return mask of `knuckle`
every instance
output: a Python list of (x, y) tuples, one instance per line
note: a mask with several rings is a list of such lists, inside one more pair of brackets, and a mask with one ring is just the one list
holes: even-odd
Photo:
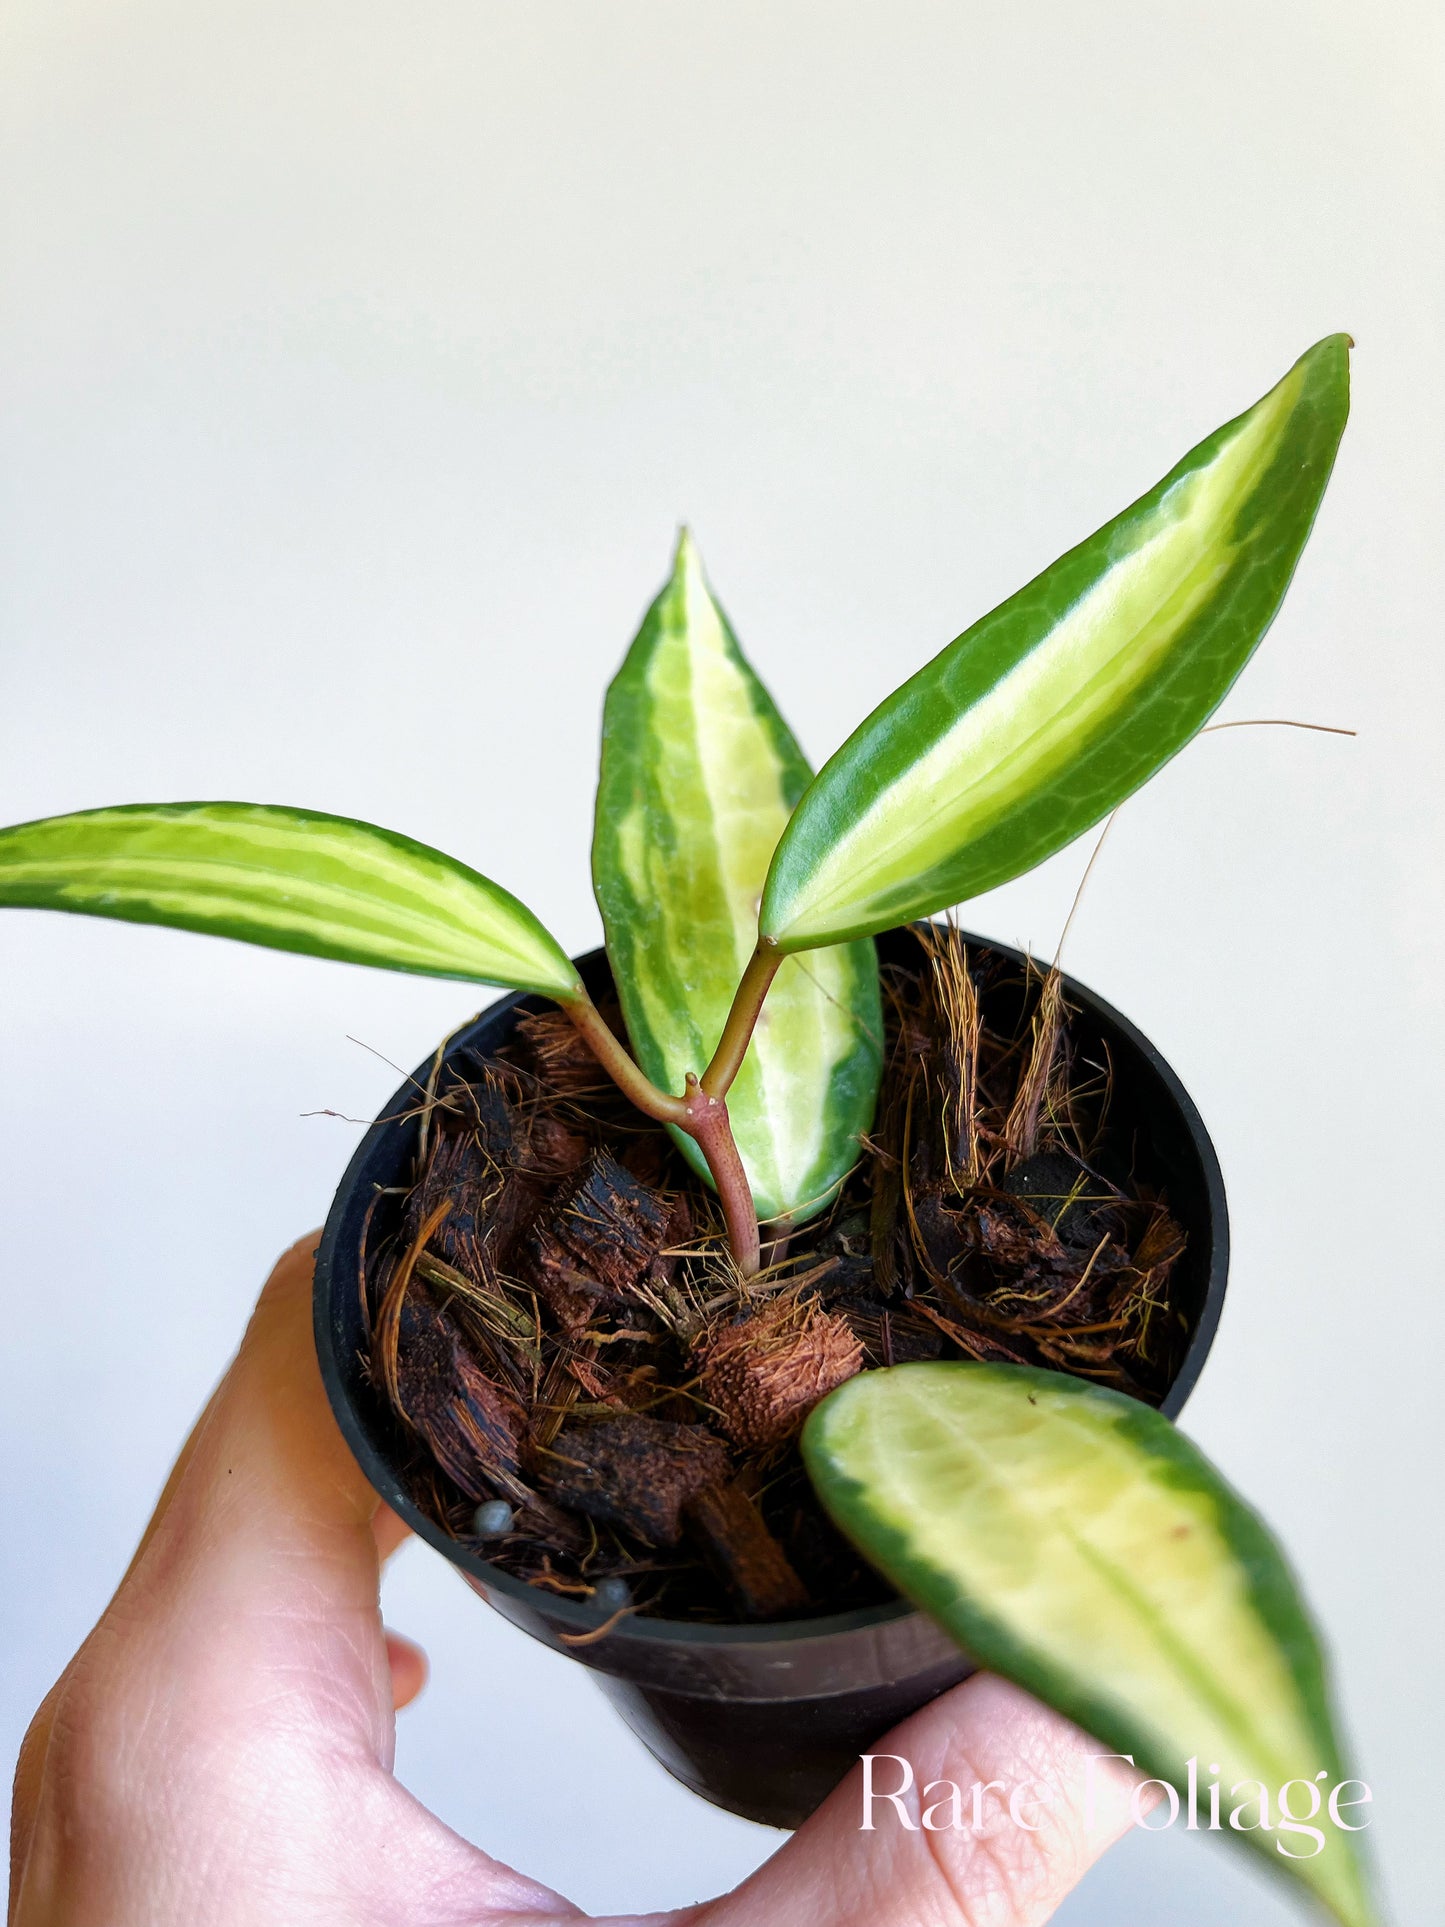
[(63, 1838), (78, 1839), (127, 1821), (135, 1724), (122, 1692), (108, 1676), (104, 1661), (104, 1627), (89, 1639), (36, 1715), (28, 1737), (39, 1805), (43, 1805), (47, 1821), (59, 1825)]

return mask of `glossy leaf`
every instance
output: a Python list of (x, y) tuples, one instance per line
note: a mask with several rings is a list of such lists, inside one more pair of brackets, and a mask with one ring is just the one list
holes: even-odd
[(878, 931), (961, 902), (1024, 873), (1099, 821), (1193, 737), (1231, 687), (1280, 605), (1324, 492), (1348, 410), (1348, 337), (1336, 334), (1313, 347), (1258, 404), (1199, 444), (1154, 489), (962, 635), (885, 701), (828, 762), (799, 805), (773, 861), (762, 905), (761, 928), (787, 952)]
[(561, 948), (527, 909), (502, 888), (448, 856), (410, 838), (353, 820), (312, 811), (233, 802), (198, 802), (107, 808), (45, 819), (0, 830), (0, 905), (35, 907), (167, 925), (287, 950), (407, 972), (530, 989), (565, 999), (579, 988), (575, 970)]
[[(606, 698), (592, 870), (611, 961), (634, 1050), (654, 1083), (680, 1094), (687, 1071), (702, 1073), (718, 1040), (736, 987), (756, 943), (758, 899), (774, 847), (812, 773), (777, 709), (749, 666), (707, 585), (694, 544), (683, 531), (670, 580), (652, 605)], [(786, 963), (775, 979), (754, 1038), (728, 1098), (732, 1127), (761, 1217), (803, 1219), (823, 1204), (858, 1156), (857, 1136), (871, 1124), (880, 1068), (881, 1022), (877, 964), (871, 943), (856, 943)], [(679, 1136), (681, 1147), (705, 1176), (694, 1141)]]
[[(1220, 1779), (1223, 1829), (1311, 1889), (1346, 1927), (1365, 1927), (1373, 1918), (1358, 1840), (1328, 1822), (1328, 1792), (1347, 1776), (1333, 1726), (1319, 1641), (1287, 1565), (1264, 1524), (1165, 1417), (1130, 1398), (1059, 1374), (1009, 1366), (933, 1362), (864, 1373), (825, 1399), (809, 1418), (801, 1445), (813, 1482), (835, 1522), (900, 1590), (935, 1618), (984, 1667), (1014, 1680), (1187, 1799), (1189, 1760), (1194, 1760), (1201, 1790)], [(1279, 1791), (1291, 1782), (1290, 1811), (1304, 1814), (1312, 1787), (1323, 1791), (1324, 1847), (1295, 1831), (1231, 1831), (1231, 1810), (1247, 1825), (1260, 1818), (1255, 1781), (1268, 1790), (1270, 1823), (1279, 1821)], [(1201, 1793), (1200, 1826), (1208, 1827), (1208, 1797)]]

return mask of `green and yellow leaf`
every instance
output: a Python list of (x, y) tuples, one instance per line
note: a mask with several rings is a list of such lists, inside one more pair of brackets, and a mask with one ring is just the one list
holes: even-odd
[[(1186, 1798), (1191, 1759), (1201, 1788), (1222, 1782), (1222, 1827), (1307, 1887), (1347, 1927), (1366, 1927), (1373, 1920), (1364, 1861), (1353, 1834), (1329, 1824), (1328, 1792), (1347, 1777), (1333, 1723), (1320, 1644), (1286, 1562), (1260, 1519), (1165, 1417), (1125, 1396), (1056, 1373), (1000, 1365), (930, 1362), (864, 1373), (827, 1397), (808, 1419), (801, 1446), (814, 1485), (835, 1522), (896, 1586), (940, 1623), (980, 1665), (1016, 1681)], [(1307, 1813), (1310, 1788), (1322, 1794), (1324, 1847), (1278, 1826), (1280, 1790), (1290, 1784), (1291, 1816)], [(1259, 1791), (1267, 1793), (1270, 1832), (1257, 1827)]]
[(567, 1001), (580, 990), (575, 970), (560, 946), (518, 899), (466, 866), (413, 839), (354, 820), (307, 810), (231, 802), (130, 805), (53, 817), (0, 830), (0, 905), (34, 907), (167, 925), (277, 948), (400, 971), (528, 989)]
[(1024, 873), (1099, 821), (1193, 737), (1229, 690), (1279, 608), (1324, 493), (1348, 411), (1348, 337), (1336, 334), (1314, 346), (1258, 404), (1199, 444), (1155, 488), (954, 641), (883, 703), (828, 762), (799, 804), (772, 862), (762, 905), (761, 929), (787, 952), (873, 933), (961, 902)]
[[(606, 698), (592, 870), (611, 961), (634, 1050), (651, 1080), (674, 1094), (711, 1059), (741, 974), (756, 946), (759, 896), (777, 841), (812, 772), (777, 709), (751, 669), (705, 580), (695, 546), (683, 531), (670, 580), (652, 605)], [(728, 1097), (732, 1127), (761, 1217), (802, 1219), (825, 1203), (858, 1155), (857, 1137), (871, 1122), (880, 1071), (881, 1021), (877, 966), (871, 943), (853, 943), (785, 963), (774, 982), (749, 1050)], [(705, 1176), (694, 1141), (679, 1136), (683, 1150)]]

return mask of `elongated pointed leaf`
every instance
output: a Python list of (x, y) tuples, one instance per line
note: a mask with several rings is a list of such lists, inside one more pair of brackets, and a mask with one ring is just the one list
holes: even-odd
[[(1329, 1792), (1345, 1778), (1317, 1637), (1286, 1563), (1263, 1523), (1167, 1419), (1132, 1399), (1058, 1374), (1021, 1367), (935, 1362), (864, 1373), (828, 1397), (810, 1416), (801, 1445), (814, 1485), (837, 1524), (896, 1586), (942, 1624), (982, 1666), (1015, 1680), (1187, 1799), (1191, 1759), (1202, 1790), (1221, 1780), (1221, 1827), (1307, 1886), (1348, 1927), (1366, 1927), (1373, 1918), (1358, 1842), (1328, 1819)], [(1232, 1831), (1228, 1816), (1238, 1810), (1241, 1828), (1259, 1821), (1258, 1792), (1267, 1789), (1270, 1824), (1278, 1827), (1280, 1790), (1290, 1784), (1290, 1814), (1308, 1813), (1311, 1787), (1322, 1795), (1324, 1847), (1297, 1831)], [(1203, 1797), (1198, 1825), (1208, 1829), (1208, 1801)]]
[(773, 861), (762, 906), (761, 929), (788, 951), (878, 931), (951, 906), (1022, 874), (1099, 821), (1193, 737), (1230, 688), (1279, 608), (1326, 486), (1348, 410), (1348, 337), (1336, 334), (1313, 347), (1257, 405), (1198, 445), (1154, 489), (953, 642), (882, 704), (828, 762), (799, 805)]
[(361, 822), (312, 811), (233, 802), (120, 806), (49, 818), (0, 830), (0, 905), (36, 907), (173, 926), (277, 948), (413, 973), (530, 989), (566, 999), (579, 988), (576, 973), (562, 949), (525, 906), (491, 881), (425, 844)]
[[(720, 1035), (737, 983), (756, 943), (758, 898), (777, 840), (812, 774), (789, 730), (747, 662), (705, 581), (695, 547), (684, 531), (671, 578), (650, 610), (607, 696), (592, 868), (610, 956), (634, 1049), (653, 1082), (680, 1093), (686, 1073), (704, 1070)], [(752, 1044), (728, 1098), (733, 1130), (762, 1217), (805, 1217), (822, 1205), (858, 1156), (857, 1137), (871, 1122), (880, 1069), (881, 1022), (877, 964), (871, 943), (853, 944), (786, 963), (773, 984)], [(680, 1136), (681, 1147), (705, 1174), (693, 1140)]]

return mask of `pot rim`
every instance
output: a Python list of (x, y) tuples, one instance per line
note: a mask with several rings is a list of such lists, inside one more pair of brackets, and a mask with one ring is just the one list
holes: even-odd
[[(436, 1051), (397, 1090), (357, 1145), (334, 1195), (316, 1255), (313, 1294), (313, 1334), (319, 1366), (330, 1406), (347, 1445), (378, 1496), (423, 1540), (455, 1565), (485, 1594), (499, 1593), (578, 1633), (595, 1632), (603, 1622), (595, 1608), (537, 1589), (497, 1567), (446, 1534), (412, 1500), (387, 1457), (376, 1448), (352, 1401), (331, 1336), (331, 1310), (345, 1205), (381, 1135), (394, 1127), (429, 1074)], [(1202, 1307), (1179, 1370), (1158, 1409), (1174, 1420), (1192, 1392), (1216, 1336), (1225, 1294), (1229, 1252), (1227, 1204), (1220, 1163), (1198, 1109), (1172, 1067), (1137, 1026), (1089, 988), (1065, 973), (1063, 979), (1066, 996), (1126, 1037), (1163, 1083), (1201, 1164), (1212, 1238), (1211, 1258)], [(898, 1597), (874, 1606), (769, 1624), (681, 1621), (641, 1615), (622, 1620), (608, 1633), (608, 1640), (637, 1644), (758, 1646), (797, 1643), (881, 1627), (920, 1611), (907, 1598)], [(471, 1016), (444, 1039), (441, 1050), (483, 1018), (497, 1018), (523, 1004), (550, 1009), (548, 1000), (513, 991)], [(958, 932), (965, 945), (987, 948), (1020, 964), (1035, 962), (1015, 947), (969, 932)], [(606, 971), (606, 952), (599, 947), (574, 960), (584, 977)]]

